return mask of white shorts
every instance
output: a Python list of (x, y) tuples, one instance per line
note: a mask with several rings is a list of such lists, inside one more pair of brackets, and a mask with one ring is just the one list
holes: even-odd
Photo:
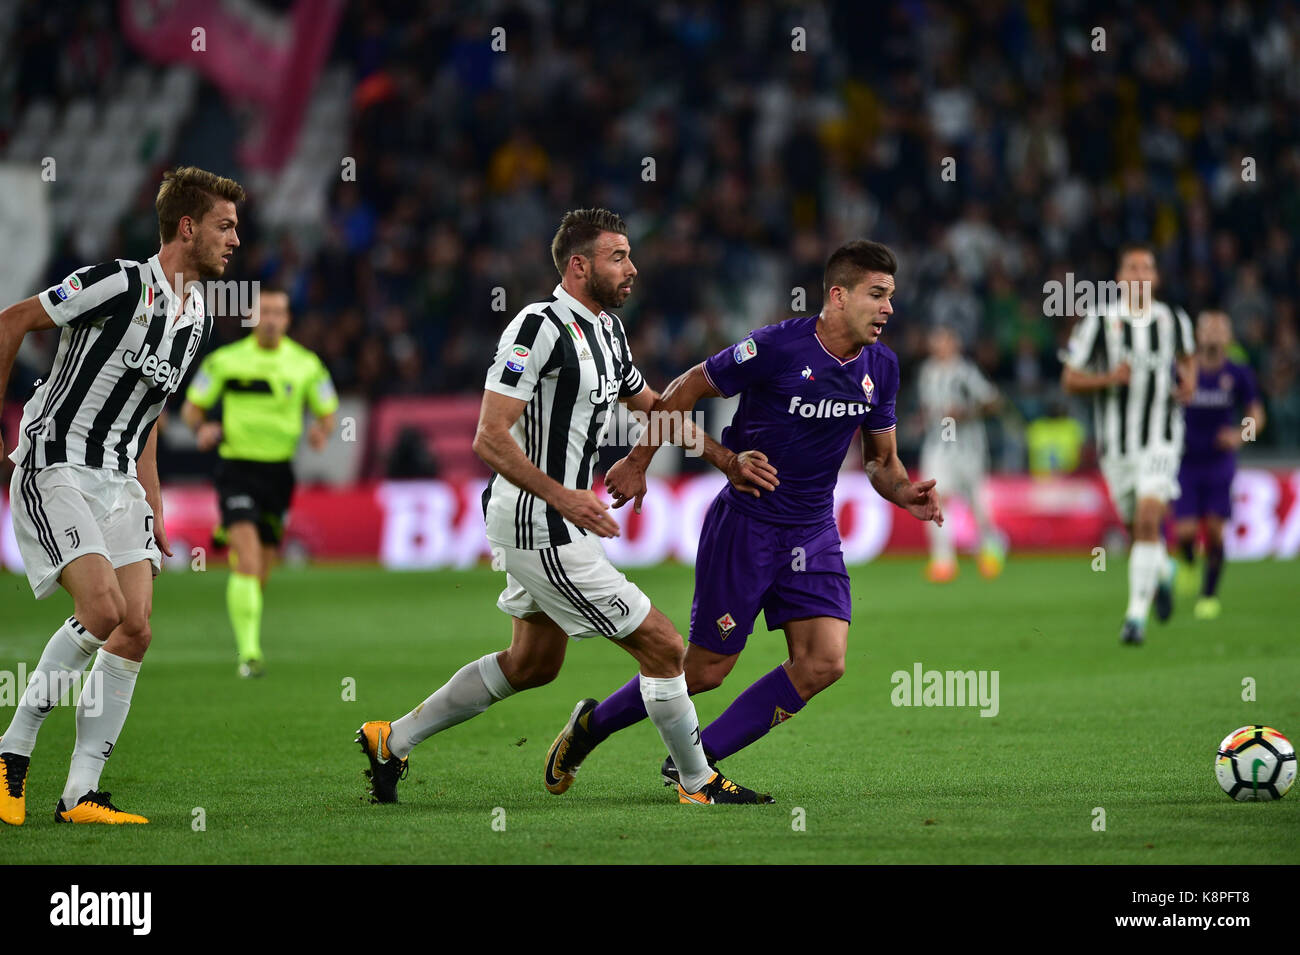
[(584, 638), (600, 636), (621, 640), (639, 627), (651, 610), (650, 599), (608, 560), (598, 537), (590, 533), (571, 543), (542, 549), (521, 550), (493, 543), (494, 565), (507, 572), (507, 584), (496, 605), (510, 616), (521, 618), (543, 612), (572, 638)]
[(1177, 449), (1170, 447), (1150, 449), (1124, 458), (1106, 458), (1099, 463), (1112, 500), (1124, 523), (1131, 523), (1135, 515), (1137, 501), (1148, 497), (1166, 503), (1180, 497), (1180, 487), (1177, 478), (1181, 456)]
[(61, 573), (69, 562), (86, 554), (102, 554), (116, 569), (145, 559), (151, 562), (155, 576), (161, 568), (161, 555), (154, 538), (153, 511), (138, 480), (115, 470), (71, 465), (58, 465), (36, 470), (17, 467), (13, 473), (10, 490), (10, 505), (15, 536), (30, 584), (38, 600), (55, 592)]
[(936, 488), (943, 499), (956, 493), (972, 503), (980, 492), (987, 476), (987, 451), (979, 446), (964, 454), (959, 448), (939, 450), (923, 444), (920, 457), (921, 480), (936, 479)]

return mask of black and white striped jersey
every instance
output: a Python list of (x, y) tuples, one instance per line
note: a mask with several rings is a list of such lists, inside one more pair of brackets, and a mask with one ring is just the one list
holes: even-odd
[[(921, 364), (917, 377), (919, 403), (925, 424), (925, 446), (932, 452), (977, 456), (987, 453), (987, 441), (984, 424), (977, 415), (979, 408), (995, 400), (998, 395), (997, 389), (986, 379), (974, 362), (964, 357), (956, 357), (947, 362), (929, 358)], [(955, 412), (962, 420), (949, 423), (944, 419)]]
[[(549, 300), (528, 305), (512, 320), (502, 334), (484, 388), (528, 402), (510, 433), (535, 466), (568, 488), (590, 490), (599, 447), (619, 399), (634, 396), (645, 387), (645, 379), (634, 365), (621, 319), (604, 311), (596, 315), (558, 285)], [(494, 474), (482, 497), (488, 542), (519, 549), (538, 549), (567, 544), (586, 534), (546, 503)]]
[(25, 405), (18, 444), (9, 458), (16, 464), (35, 470), (64, 463), (116, 470), (134, 476), (137, 458), (168, 396), (177, 391), (185, 372), (210, 335), (212, 319), (206, 314), (202, 295), (195, 286), (182, 306), (155, 256), (145, 262), (118, 260), (81, 269), (37, 296), (49, 316), (62, 330), (52, 370)]
[(1175, 398), (1176, 385), (1175, 360), (1194, 353), (1195, 345), (1191, 322), (1185, 310), (1155, 300), (1145, 315), (1131, 315), (1123, 304), (1085, 315), (1072, 331), (1065, 360), (1066, 365), (1080, 371), (1107, 372), (1127, 361), (1132, 374), (1128, 386), (1113, 386), (1094, 393), (1095, 430), (1099, 457), (1114, 460), (1141, 454), (1149, 450), (1181, 452), (1184, 428), (1182, 410)]

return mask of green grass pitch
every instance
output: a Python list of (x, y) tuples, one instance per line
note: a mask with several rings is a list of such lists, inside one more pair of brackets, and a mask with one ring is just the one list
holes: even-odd
[[(169, 573), (157, 582), (150, 649), (127, 724), (101, 784), (121, 807), (150, 816), (149, 827), (56, 827), (51, 814), (64, 780), (73, 737), (73, 708), (58, 706), (45, 723), (28, 778), (28, 824), (0, 830), (0, 863), (1290, 863), (1300, 856), (1300, 792), (1273, 804), (1235, 804), (1220, 791), (1211, 770), (1216, 743), (1238, 725), (1263, 722), (1300, 738), (1300, 647), (1295, 640), (1296, 566), (1272, 562), (1228, 567), (1223, 586), (1224, 617), (1212, 624), (1195, 621), (1185, 600), (1168, 626), (1151, 623), (1144, 648), (1123, 648), (1116, 641), (1127, 589), (1123, 561), (1098, 574), (1080, 557), (1012, 559), (1000, 580), (983, 582), (967, 561), (957, 582), (939, 588), (925, 583), (917, 559), (886, 559), (852, 571), (855, 606), (847, 675), (793, 719), (723, 765), (739, 782), (775, 793), (777, 806), (700, 808), (680, 805), (657, 778), (663, 747), (648, 721), (617, 735), (592, 753), (570, 793), (555, 798), (540, 783), (545, 752), (577, 698), (605, 695), (635, 672), (631, 657), (604, 641), (571, 642), (564, 671), (552, 685), (517, 696), (417, 747), (397, 806), (370, 805), (364, 797), (363, 758), (351, 738), (362, 720), (400, 717), (465, 663), (508, 642), (508, 619), (494, 607), (504, 577), (491, 571), (402, 573), (355, 567), (283, 569), (271, 581), (263, 626), (268, 672), (261, 681), (238, 680), (224, 607), (225, 572)], [(1000, 699), (997, 717), (981, 717), (976, 708), (895, 707), (890, 676), (919, 662), (927, 669), (998, 670)], [(65, 594), (37, 604), (19, 576), (0, 572), (0, 669), (32, 664), (71, 603)], [(784, 641), (761, 623), (727, 684), (695, 700), (703, 723), (713, 719), (747, 684), (785, 659)], [(692, 569), (671, 565), (629, 573), (684, 631), (689, 618)], [(1242, 701), (1246, 677), (1255, 680), (1257, 702)], [(1105, 831), (1094, 829), (1097, 807), (1105, 810)]]

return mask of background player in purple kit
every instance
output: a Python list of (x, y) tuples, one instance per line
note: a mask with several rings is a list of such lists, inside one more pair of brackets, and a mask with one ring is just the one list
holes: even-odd
[[(721, 440), (728, 449), (761, 448), (778, 477), (775, 489), (762, 495), (742, 493), (729, 484), (717, 495), (706, 516), (696, 559), (696, 584), (686, 662), (687, 689), (693, 694), (719, 687), (733, 667), (761, 609), (769, 630), (784, 629), (790, 658), (746, 689), (701, 735), (705, 753), (712, 765), (745, 747), (791, 716), (843, 674), (852, 611), (850, 589), (833, 512), (833, 495), (838, 473), (853, 435), (861, 430), (866, 471), (878, 493), (921, 519), (943, 523), (934, 481), (911, 482), (897, 454), (895, 404), (899, 381), (897, 356), (878, 340), (892, 312), (896, 258), (888, 246), (857, 240), (833, 252), (824, 271), (824, 311), (818, 316), (794, 318), (756, 330), (748, 339), (711, 357), (673, 381), (652, 410), (685, 416), (700, 398), (741, 394), (739, 408)], [(602, 702), (585, 700), (557, 742), (568, 738), (565, 772), (574, 773), (587, 753), (609, 735), (646, 716), (636, 684), (631, 681)], [(644, 472), (657, 448), (648, 436), (665, 429), (647, 429), (647, 438), (607, 473), (606, 484), (618, 507), (632, 499), (638, 508), (646, 488)], [(664, 781), (678, 782), (671, 758), (663, 766)]]
[(1195, 545), (1201, 519), (1205, 522), (1205, 567), (1201, 593), (1193, 612), (1198, 619), (1215, 619), (1221, 610), (1216, 593), (1224, 559), (1223, 526), (1232, 514), (1231, 487), (1236, 468), (1235, 451), (1243, 442), (1242, 408), (1256, 433), (1264, 425), (1264, 413), (1251, 369), (1226, 359), (1232, 335), (1229, 317), (1222, 311), (1201, 312), (1197, 320), (1198, 370), (1195, 392), (1185, 411), (1185, 447), (1179, 474), (1181, 494), (1174, 503), (1175, 529), (1180, 560), (1179, 589), (1189, 596), (1196, 588)]

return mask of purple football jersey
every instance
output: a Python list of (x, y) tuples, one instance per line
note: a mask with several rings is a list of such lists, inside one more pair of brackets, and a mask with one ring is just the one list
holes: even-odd
[(833, 491), (849, 444), (860, 427), (876, 433), (890, 431), (896, 426), (895, 403), (900, 378), (896, 355), (880, 342), (863, 347), (846, 362), (827, 352), (816, 333), (818, 316), (794, 318), (755, 330), (748, 339), (709, 358), (703, 365), (708, 380), (724, 396), (740, 395), (740, 403), (730, 425), (722, 432), (722, 443), (732, 451), (759, 450), (778, 471), (779, 487), (756, 498), (736, 491), (729, 485), (723, 490), (729, 503), (740, 511), (766, 521), (785, 524), (823, 521), (833, 513)]
[(1253, 375), (1248, 367), (1225, 360), (1219, 368), (1212, 370), (1198, 368), (1197, 386), (1192, 400), (1185, 410), (1185, 459), (1207, 463), (1233, 458), (1233, 453), (1217, 448), (1216, 435), (1225, 426), (1240, 427), (1239, 411), (1258, 397)]

